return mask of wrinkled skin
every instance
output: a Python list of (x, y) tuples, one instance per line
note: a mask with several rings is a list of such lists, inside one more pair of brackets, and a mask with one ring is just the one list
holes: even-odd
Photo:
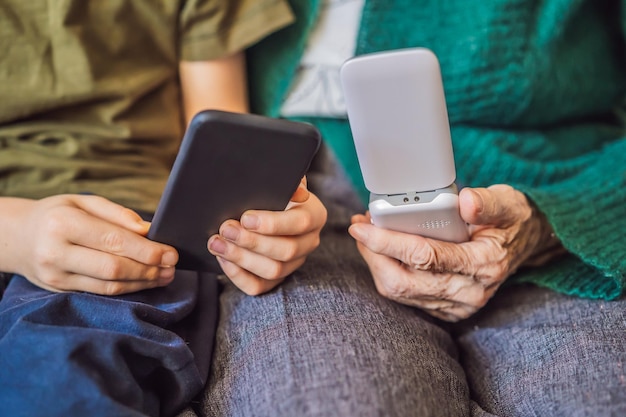
[(487, 188), (466, 188), (460, 191), (459, 200), (461, 217), (470, 225), (471, 240), (460, 244), (445, 242), (379, 228), (372, 225), (368, 214), (353, 216), (349, 232), (356, 241), (358, 249), (370, 268), (377, 289), (384, 296), (400, 303), (418, 307), (435, 317), (448, 321), (456, 321), (467, 318), (484, 306), (504, 281), (523, 265), (540, 265), (563, 251), (545, 217), (529, 202), (524, 194), (506, 185), (494, 185)]

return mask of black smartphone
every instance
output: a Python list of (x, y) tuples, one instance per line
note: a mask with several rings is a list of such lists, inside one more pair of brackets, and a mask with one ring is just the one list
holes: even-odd
[(175, 247), (179, 254), (178, 269), (221, 273), (221, 269), (215, 257), (208, 252), (207, 243), (210, 236), (218, 232), (220, 226), (226, 219), (238, 219), (247, 209), (270, 210), (284, 210), (307, 170), (320, 145), (321, 139), (319, 131), (311, 124), (250, 114), (233, 113), (207, 109), (195, 115), (187, 128), (148, 233), (148, 238)]

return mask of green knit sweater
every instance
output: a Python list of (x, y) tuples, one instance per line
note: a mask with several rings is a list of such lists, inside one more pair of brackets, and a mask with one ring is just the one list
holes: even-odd
[[(517, 282), (532, 282), (568, 294), (592, 298), (615, 299), (621, 295), (626, 284), (626, 44), (626, 0), (502, 0), (471, 2), (463, 0), (366, 0), (355, 54), (417, 46), (431, 48), (439, 56), (445, 88), (459, 182), (471, 186), (485, 186), (496, 183), (508, 183), (525, 192), (547, 216), (559, 238), (570, 253), (545, 267), (521, 270), (511, 279)], [(253, 111), (276, 116), (294, 75), (319, 6), (319, 0), (291, 0), (298, 22), (265, 40), (249, 52)], [(367, 195), (360, 173), (347, 120), (337, 119), (310, 119), (321, 131), (325, 140), (338, 157), (364, 199)]]

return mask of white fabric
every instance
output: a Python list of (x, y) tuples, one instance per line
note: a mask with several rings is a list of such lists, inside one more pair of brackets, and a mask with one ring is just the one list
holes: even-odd
[(320, 15), (317, 23), (311, 34), (296, 76), (287, 98), (282, 107), (281, 112), (282, 116), (307, 116), (342, 117), (347, 115), (339, 78), (339, 68), (346, 60), (354, 55), (359, 24), (364, 0), (324, 0), (321, 6)]

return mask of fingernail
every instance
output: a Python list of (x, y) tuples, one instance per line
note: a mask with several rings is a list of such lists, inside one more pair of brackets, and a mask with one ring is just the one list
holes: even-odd
[(139, 233), (147, 233), (150, 228), (151, 224), (151, 223), (140, 219), (137, 223), (140, 229), (141, 229)]
[(241, 219), (241, 223), (246, 229), (250, 230), (254, 230), (258, 228), (260, 222), (258, 216), (249, 214), (244, 214)]
[(166, 266), (168, 267), (172, 266), (176, 264), (178, 260), (178, 255), (174, 252), (170, 251), (166, 251), (162, 256), (161, 263), (162, 266)]
[(477, 214), (482, 212), (484, 207), (484, 203), (480, 194), (474, 190), (470, 189), (467, 190), (471, 193), (471, 194), (476, 210)]
[(236, 242), (239, 236), (240, 232), (238, 228), (231, 226), (225, 226), (221, 232), (221, 235), (228, 240), (235, 242)]
[(208, 246), (210, 251), (215, 254), (221, 254), (221, 255), (225, 254), (226, 250), (226, 244), (223, 240), (218, 237), (212, 237), (209, 242), (209, 246)]
[(175, 268), (171, 267), (164, 267), (160, 269), (158, 279), (159, 277), (159, 281), (167, 282), (173, 278), (175, 273)]

